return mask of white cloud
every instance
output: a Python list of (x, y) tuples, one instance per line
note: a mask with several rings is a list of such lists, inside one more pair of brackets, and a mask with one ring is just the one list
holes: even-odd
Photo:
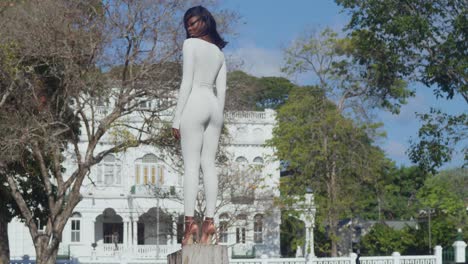
[(280, 50), (272, 49), (266, 49), (258, 47), (254, 45), (245, 45), (247, 46), (242, 46), (228, 53), (228, 56), (232, 56), (235, 61), (241, 61), (242, 63), (240, 69), (250, 74), (258, 77), (269, 76), (285, 76), (281, 71), (282, 55)]

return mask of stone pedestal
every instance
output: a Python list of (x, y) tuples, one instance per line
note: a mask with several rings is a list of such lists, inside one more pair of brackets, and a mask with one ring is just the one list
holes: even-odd
[(456, 241), (453, 243), (454, 251), (454, 259), (455, 263), (465, 263), (466, 255), (465, 257), (467, 244), (463, 241)]
[(229, 264), (228, 251), (227, 246), (215, 245), (186, 245), (180, 250), (167, 256), (168, 264)]

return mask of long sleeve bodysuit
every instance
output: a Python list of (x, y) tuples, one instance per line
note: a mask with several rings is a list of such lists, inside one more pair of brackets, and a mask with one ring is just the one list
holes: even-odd
[[(183, 73), (177, 105), (173, 120), (173, 128), (180, 129), (182, 154), (184, 162), (184, 206), (185, 216), (193, 216), (198, 189), (200, 165), (202, 170), (206, 201), (206, 217), (213, 217), (216, 204), (218, 189), (218, 179), (215, 164), (215, 158), (223, 122), (223, 113), (226, 90), (226, 65), (223, 52), (214, 44), (198, 38), (188, 38), (183, 45)], [(216, 87), (216, 96), (214, 92), (213, 87)]]

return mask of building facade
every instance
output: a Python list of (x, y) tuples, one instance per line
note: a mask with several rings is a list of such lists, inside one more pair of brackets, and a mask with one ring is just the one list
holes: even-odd
[[(116, 154), (109, 154), (91, 170), (81, 189), (82, 199), (75, 209), (65, 228), (58, 256), (74, 257), (81, 261), (91, 260), (123, 258), (130, 260), (164, 258), (169, 254), (180, 249), (183, 232), (183, 201), (182, 196), (183, 178), (180, 159), (166, 155), (153, 146), (145, 145), (136, 148), (131, 148)], [(261, 112), (226, 112), (226, 121), (227, 137), (222, 142), (221, 147), (225, 152), (229, 165), (220, 169), (220, 194), (215, 220), (219, 229), (218, 238), (220, 244), (228, 245), (231, 257), (251, 257), (265, 255), (272, 257), (280, 257), (280, 227), (281, 215), (279, 209), (273, 206), (273, 199), (279, 196), (278, 186), (280, 177), (279, 162), (274, 159), (273, 149), (265, 145), (266, 141), (271, 138), (275, 120), (275, 113), (272, 109)], [(27, 227), (18, 220), (13, 220), (9, 225), (10, 250), (12, 258), (27, 255), (34, 257), (35, 253)], [(65, 168), (71, 170), (76, 164), (74, 155), (70, 152), (66, 154)], [(203, 185), (200, 181), (200, 202), (196, 202), (198, 210), (203, 213)], [(104, 149), (113, 144), (110, 136), (100, 144), (99, 148)]]

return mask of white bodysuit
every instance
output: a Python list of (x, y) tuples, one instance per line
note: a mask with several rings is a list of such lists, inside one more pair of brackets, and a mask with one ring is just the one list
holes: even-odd
[[(180, 129), (182, 153), (184, 164), (184, 206), (185, 216), (193, 216), (198, 189), (200, 165), (202, 169), (206, 201), (206, 217), (214, 217), (218, 188), (218, 178), (215, 163), (215, 157), (223, 123), (223, 112), (225, 101), (226, 87), (226, 65), (223, 52), (214, 44), (198, 38), (189, 38), (184, 41), (183, 48), (183, 73), (179, 96), (173, 120), (173, 128)], [(216, 87), (216, 96), (214, 92), (213, 87)]]

